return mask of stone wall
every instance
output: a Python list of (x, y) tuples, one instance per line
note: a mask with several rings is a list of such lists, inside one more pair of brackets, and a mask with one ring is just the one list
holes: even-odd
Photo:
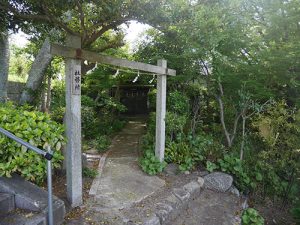
[(25, 86), (25, 83), (9, 81), (8, 84), (7, 93), (8, 91), (8, 98), (12, 101), (18, 102), (21, 96), (21, 94)]

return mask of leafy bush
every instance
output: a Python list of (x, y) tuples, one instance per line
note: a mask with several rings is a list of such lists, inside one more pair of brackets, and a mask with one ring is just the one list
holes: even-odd
[(242, 224), (245, 225), (264, 225), (264, 220), (262, 216), (258, 213), (258, 211), (252, 208), (249, 208), (245, 210), (242, 215)]
[(94, 100), (90, 97), (86, 95), (82, 95), (81, 98), (81, 104), (82, 106), (91, 107), (95, 107), (96, 105)]
[(53, 120), (59, 123), (63, 123), (65, 112), (65, 107), (57, 107), (52, 110), (50, 115)]
[(92, 169), (87, 167), (85, 167), (82, 169), (82, 173), (84, 177), (93, 178), (94, 178), (98, 175), (98, 171), (96, 169)]
[(298, 225), (299, 223), (300, 225), (300, 200), (298, 200), (292, 209), (292, 214)]
[(179, 170), (182, 171), (188, 171), (192, 169), (194, 167), (195, 163), (195, 162), (192, 157), (185, 157), (184, 161), (179, 165)]
[(187, 158), (191, 158), (191, 154), (189, 146), (184, 142), (178, 142), (180, 143), (174, 142), (168, 142), (165, 151), (165, 160), (169, 163), (175, 163), (179, 165), (183, 164), (184, 162)]
[[(223, 172), (226, 172), (232, 174), (235, 178), (235, 182), (237, 186), (238, 186), (240, 190), (248, 190), (255, 187), (255, 183), (253, 182), (254, 180), (250, 178), (249, 174), (246, 173), (244, 168), (240, 159), (237, 158), (232, 155), (225, 155), (223, 159), (218, 159), (218, 164), (220, 168)], [(261, 174), (259, 174), (257, 179), (261, 180), (262, 179)]]
[(189, 100), (187, 96), (183, 93), (178, 91), (172, 91), (174, 92), (170, 92), (167, 98), (167, 106), (168, 110), (178, 115), (187, 115), (189, 112)]
[(263, 177), (261, 187), (263, 188), (262, 192), (273, 197), (275, 195), (281, 197), (289, 196), (290, 189), (289, 186), (292, 186), (292, 181), (296, 179), (297, 174), (299, 174), (299, 151), (300, 141), (299, 137), (300, 133), (300, 111), (296, 111), (293, 109), (289, 109), (287, 105), (284, 101), (279, 101), (267, 107), (265, 111), (261, 113), (254, 119), (252, 124), (256, 130), (261, 139), (264, 144), (264, 148), (259, 151), (253, 161), (254, 166), (259, 170)]
[(65, 107), (65, 84), (62, 82), (58, 82), (52, 87), (51, 94), (51, 111), (55, 110), (57, 108)]
[(160, 162), (156, 157), (153, 152), (154, 151), (148, 150), (146, 151), (145, 152), (143, 158), (140, 159), (139, 163), (142, 168), (144, 172), (150, 175), (154, 175), (163, 171), (163, 170), (166, 166), (167, 165), (166, 162)]
[(206, 161), (206, 167), (207, 171), (212, 172), (220, 167), (216, 164), (210, 161)]
[(102, 136), (98, 136), (96, 139), (97, 145), (96, 144), (96, 149), (100, 152), (104, 151), (105, 150), (110, 146), (111, 142), (111, 141), (108, 136), (104, 135), (100, 135)]
[(208, 158), (207, 157), (216, 152), (215, 148), (221, 149), (214, 141), (212, 137), (208, 135), (200, 134), (195, 136), (189, 135), (185, 136), (183, 133), (179, 133), (175, 141), (171, 141), (167, 142), (165, 154), (165, 158), (167, 162), (171, 163), (175, 163), (179, 165), (179, 168), (183, 171), (190, 170), (198, 163)]
[(94, 108), (86, 106), (82, 106), (81, 111), (81, 115), (82, 123), (81, 121), (82, 127), (82, 132), (85, 138), (91, 139), (95, 137), (99, 132), (98, 133), (99, 127), (99, 122), (98, 122), (96, 113), (94, 109)]
[(179, 135), (183, 134), (184, 128), (187, 122), (188, 117), (185, 115), (178, 115), (175, 113), (167, 111), (166, 114), (166, 138), (169, 138), (170, 141), (174, 141), (177, 137)]
[[(49, 145), (54, 152), (53, 165), (54, 168), (58, 168), (63, 157), (60, 151), (65, 140), (63, 136), (63, 126), (51, 120), (50, 115), (35, 111), (28, 111), (28, 107), (16, 107), (11, 104), (0, 105), (0, 126), (14, 134), (18, 137), (41, 149), (45, 149), (45, 147)], [(16, 142), (4, 136), (0, 136), (0, 176), (10, 177), (12, 173), (17, 172), (27, 179), (35, 182), (39, 184), (42, 182), (46, 175), (46, 160), (41, 156), (27, 149)]]

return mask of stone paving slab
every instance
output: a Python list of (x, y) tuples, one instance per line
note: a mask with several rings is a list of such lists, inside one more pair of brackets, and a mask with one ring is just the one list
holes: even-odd
[(143, 198), (147, 197), (165, 185), (165, 181), (155, 176), (149, 176), (144, 173), (139, 169), (136, 158), (126, 157), (127, 158), (122, 158), (109, 158), (106, 163), (95, 197), (98, 207), (105, 208), (114, 208), (121, 209), (129, 206), (134, 203), (141, 201)]
[(105, 210), (106, 209), (122, 209), (142, 200), (155, 192), (165, 185), (165, 181), (155, 176), (149, 176), (143, 172), (141, 170), (138, 164), (138, 155), (139, 141), (145, 130), (145, 123), (140, 121), (129, 121), (122, 131), (115, 137), (109, 149), (105, 160), (100, 160), (99, 173), (92, 186), (92, 191), (89, 192), (93, 194), (93, 208)]

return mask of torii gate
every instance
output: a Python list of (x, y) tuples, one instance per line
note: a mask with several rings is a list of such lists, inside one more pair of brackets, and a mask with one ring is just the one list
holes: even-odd
[(157, 75), (157, 91), (156, 114), (156, 136), (155, 153), (159, 160), (163, 162), (165, 147), (165, 125), (166, 103), (166, 89), (167, 75), (175, 76), (177, 71), (167, 68), (167, 60), (158, 60), (157, 66), (112, 57), (84, 50), (81, 49), (81, 38), (77, 36), (67, 36), (66, 46), (55, 44), (51, 44), (50, 50), (50, 54), (65, 57), (66, 95), (66, 134), (67, 138), (66, 155), (67, 189), (67, 196), (73, 208), (82, 204), (82, 182), (81, 139), (81, 60), (87, 60), (91, 62), (95, 62), (144, 71), (156, 74)]

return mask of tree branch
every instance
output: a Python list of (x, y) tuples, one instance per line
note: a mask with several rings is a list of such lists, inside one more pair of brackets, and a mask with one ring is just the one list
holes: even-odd
[(239, 120), (242, 115), (243, 111), (242, 109), (242, 113), (241, 111), (236, 117), (234, 123), (233, 132), (230, 139), (232, 145), (232, 143), (235, 137), (236, 133)]
[(15, 8), (8, 4), (0, 3), (0, 9), (8, 11), (12, 13), (14, 17), (21, 19), (33, 21), (41, 21), (50, 22), (50, 20), (47, 15), (31, 14), (22, 14), (18, 12)]
[(80, 16), (80, 20), (81, 28), (83, 32), (83, 37), (82, 39), (84, 40), (87, 34), (87, 32), (84, 21), (85, 15), (83, 10), (82, 5), (79, 0), (77, 0), (75, 3), (78, 8)]
[(228, 147), (232, 146), (231, 145), (231, 142), (230, 135), (226, 127), (226, 125), (224, 119), (224, 106), (222, 101), (221, 96), (217, 96), (218, 104), (219, 102), (220, 112), (220, 118), (223, 129), (227, 142)]
[(58, 26), (70, 34), (80, 36), (80, 34), (76, 32), (75, 32), (66, 25), (66, 24), (59, 20), (51, 14), (49, 10), (44, 3), (43, 5), (42, 3), (42, 7), (45, 13), (45, 14), (53, 24)]
[(128, 20), (126, 19), (121, 19), (123, 20), (118, 20), (111, 23), (105, 26), (104, 26), (99, 30), (95, 32), (89, 37), (87, 39), (83, 40), (83, 44), (84, 46), (88, 46), (98, 39), (101, 35), (102, 35), (107, 31), (116, 27), (119, 25), (120, 25), (124, 22)]

